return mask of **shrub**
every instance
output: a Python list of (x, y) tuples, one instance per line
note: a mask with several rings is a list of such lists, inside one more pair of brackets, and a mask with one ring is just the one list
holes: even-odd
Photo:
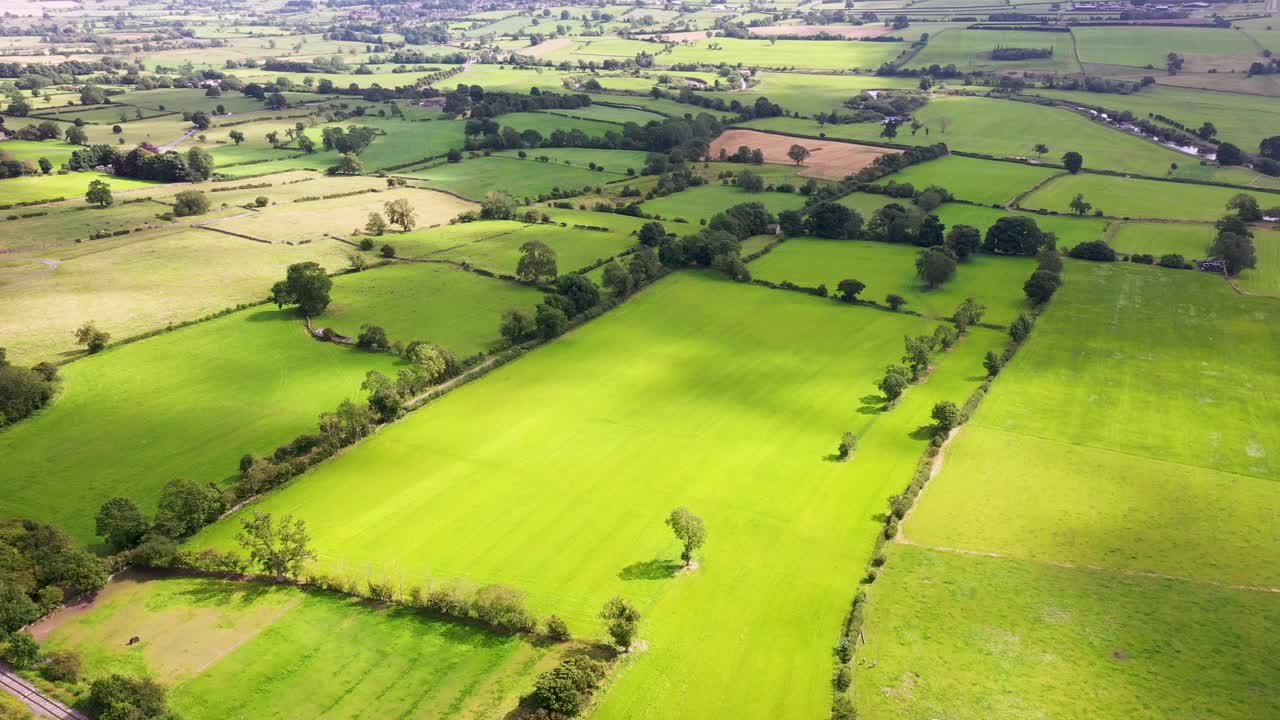
[(886, 296), (885, 302), (892, 310), (896, 312), (903, 306), (907, 304), (907, 300), (901, 296), (896, 294), (890, 294)]
[(935, 423), (935, 435), (945, 435), (960, 424), (962, 420), (960, 409), (952, 401), (942, 401), (934, 405), (931, 416)]
[(380, 250), (380, 254), (385, 258), (393, 258), (396, 256), (396, 252), (394, 248), (391, 244), (384, 244)]
[(528, 632), (533, 630), (536, 624), (533, 618), (525, 607), (524, 593), (508, 586), (497, 584), (491, 584), (480, 589), (471, 600), (471, 611), (477, 619), (494, 626), (515, 631)]
[(177, 193), (174, 198), (173, 214), (178, 217), (197, 215), (207, 213), (210, 206), (207, 196), (203, 192), (191, 190)]
[(831, 720), (857, 720), (857, 713), (851, 700), (845, 694), (836, 694), (834, 698), (831, 713)]
[(256, 207), (266, 207), (269, 203), (269, 199), (265, 196), (259, 196), (254, 200)]
[(533, 698), (540, 707), (565, 716), (575, 715), (583, 709), (603, 678), (606, 670), (602, 664), (584, 656), (576, 655), (563, 660), (557, 666), (539, 676), (535, 684)]
[(374, 241), (370, 238), (365, 237), (361, 239), (359, 243), (359, 249), (364, 251), (368, 251), (373, 250), (375, 245)]
[(1028, 338), (1031, 332), (1033, 324), (1031, 318), (1024, 314), (1020, 314), (1011, 324), (1008, 331), (1011, 338), (1016, 342), (1022, 342)]
[(30, 633), (25, 631), (20, 631), (9, 635), (2, 658), (16, 669), (25, 669), (34, 666), (40, 656), (40, 649), (38, 644)]
[(1186, 261), (1182, 255), (1178, 254), (1166, 254), (1159, 257), (1158, 264), (1163, 267), (1177, 269), (1189, 269), (1193, 266)]
[(1080, 243), (1071, 249), (1068, 254), (1072, 258), (1096, 261), (1112, 262), (1116, 260), (1116, 254), (1113, 248), (1102, 240), (1094, 240)]
[(41, 667), (41, 674), (50, 681), (71, 683), (78, 682), (82, 666), (80, 657), (74, 651), (63, 649), (59, 649), (48, 652)]
[(847, 665), (841, 664), (833, 677), (833, 685), (836, 691), (842, 692), (847, 690), (852, 684), (852, 669)]
[(546, 630), (545, 634), (548, 639), (554, 642), (566, 642), (571, 639), (571, 635), (566, 623), (557, 616), (553, 615), (548, 617), (545, 623)]
[(851, 432), (845, 432), (838, 446), (837, 455), (840, 460), (847, 460), (856, 449), (857, 443), (857, 437)]
[(378, 352), (386, 352), (390, 350), (390, 342), (386, 333), (382, 327), (370, 324), (366, 324), (361, 326), (361, 332), (358, 337), (357, 342), (357, 346), (363, 349)]
[(87, 707), (91, 716), (111, 719), (138, 718), (142, 719), (171, 717), (165, 699), (165, 690), (160, 684), (148, 678), (135, 678), (117, 674), (113, 674), (107, 677), (97, 679), (91, 684)]

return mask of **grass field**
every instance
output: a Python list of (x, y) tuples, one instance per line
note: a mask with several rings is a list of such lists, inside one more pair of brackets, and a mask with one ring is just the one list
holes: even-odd
[(1046, 209), (1066, 213), (1070, 212), (1070, 203), (1076, 194), (1081, 194), (1098, 209), (1113, 217), (1175, 219), (1212, 221), (1226, 214), (1228, 200), (1242, 192), (1252, 195), (1264, 209), (1280, 203), (1280, 194), (1243, 191), (1237, 189), (1179, 183), (1174, 183), (1100, 175), (1080, 174), (1062, 176), (1051, 181), (1021, 201), (1022, 206), (1031, 209)]
[(930, 185), (938, 185), (947, 189), (957, 198), (985, 204), (1005, 204), (1020, 193), (1030, 189), (1037, 183), (1063, 171), (1054, 169), (1015, 163), (990, 161), (953, 155), (915, 165), (891, 176), (887, 180), (912, 183), (918, 190)]
[[(811, 115), (818, 112), (830, 112), (835, 109), (844, 110), (843, 102), (867, 89), (909, 89), (917, 87), (918, 82), (911, 79), (862, 75), (858, 76), (787, 73), (761, 71), (756, 74), (757, 83), (744, 91), (733, 93), (744, 105), (754, 103), (757, 97), (766, 97), (771, 101), (779, 104), (788, 111)], [(705, 96), (723, 97), (713, 93), (698, 93)]]
[[(987, 30), (948, 29), (931, 36), (925, 48), (908, 63), (912, 67), (927, 67), (934, 64), (942, 66), (954, 65), (961, 70), (982, 70), (995, 72), (1033, 70), (1073, 73), (1081, 72), (1076, 58), (1070, 33), (1005, 30), (992, 31)], [(995, 47), (1052, 49), (1054, 54), (1050, 58), (1015, 61), (991, 60), (991, 52)]]
[(1093, 717), (1159, 720), (1172, 717), (1247, 720), (1270, 716), (1280, 700), (1274, 679), (1280, 671), (1273, 627), (1280, 621), (1280, 601), (1272, 594), (1236, 591), (1188, 583), (1049, 566), (1018, 560), (965, 556), (897, 544), (871, 593), (865, 645), (855, 679), (860, 717), (923, 720), (982, 717), (992, 720)]
[[(417, 223), (424, 226), (442, 223), (476, 206), (449, 194), (414, 188), (399, 188), (378, 192), (368, 192), (325, 200), (279, 204), (264, 208), (259, 212), (242, 213), (226, 220), (210, 223), (211, 226), (276, 242), (332, 242), (326, 235), (346, 235), (356, 228), (363, 228), (370, 212), (384, 213), (386, 203), (407, 200), (414, 209)], [(384, 238), (393, 242), (394, 233)]]
[(1071, 30), (1078, 45), (1081, 60), (1086, 63), (1138, 66), (1143, 67), (1150, 65), (1163, 69), (1168, 53), (1175, 52), (1181, 55), (1258, 55), (1259, 51), (1242, 32), (1230, 29), (1180, 28), (1150, 28), (1082, 27)]
[(1280, 230), (1254, 230), (1258, 268), (1243, 271), (1238, 279), (1239, 285), (1249, 292), (1276, 297), (1280, 297)]
[[(443, 264), (399, 263), (393, 265), (344, 276), (335, 280), (332, 304), (325, 310), (324, 325), (354, 338), (365, 323), (382, 326), (392, 339), (407, 343), (413, 340), (430, 340), (448, 348), (461, 358), (489, 349), (498, 338), (502, 314), (508, 309), (521, 308), (531, 313), (544, 296), (538, 290), (513, 283), (488, 278)], [(436, 301), (447, 297), (447, 304)]]
[(1081, 218), (1065, 215), (1052, 216), (1029, 213), (1012, 213), (1002, 210), (987, 207), (954, 203), (946, 203), (935, 212), (947, 226), (966, 224), (979, 228), (985, 233), (986, 229), (1000, 217), (1016, 214), (1021, 214), (1032, 218), (1043, 231), (1055, 233), (1060, 247), (1073, 246), (1081, 242), (1102, 239), (1108, 223), (1104, 219), (1092, 218)]
[(82, 542), (93, 542), (93, 517), (101, 503), (114, 496), (131, 497), (150, 513), (164, 484), (177, 477), (218, 484), (236, 473), (236, 462), (246, 452), (263, 453), (314, 427), (319, 412), (332, 410), (343, 399), (360, 396), (359, 385), (368, 369), (392, 373), (396, 359), (320, 344), (307, 338), (295, 313), (262, 307), (117, 348), (63, 367), (63, 393), (48, 410), (0, 434), (0, 454), (10, 465), (0, 496), (0, 514), (23, 516), (58, 524)]
[(503, 115), (496, 120), (500, 126), (508, 126), (522, 132), (531, 129), (536, 130), (548, 138), (556, 130), (568, 131), (577, 129), (591, 136), (600, 137), (609, 132), (621, 134), (622, 126), (615, 124), (586, 119), (582, 119), (544, 112), (522, 112)]
[(916, 275), (915, 260), (920, 251), (918, 247), (866, 241), (828, 240), (813, 238), (793, 238), (749, 265), (753, 277), (776, 282), (788, 281), (811, 287), (824, 283), (833, 294), (841, 279), (852, 278), (867, 284), (862, 298), (883, 303), (887, 294), (898, 294), (908, 300), (907, 308), (935, 316), (949, 316), (966, 297), (973, 297), (988, 307), (985, 321), (1006, 324), (1029, 309), (1021, 286), (1034, 268), (1031, 260), (977, 256), (970, 262), (959, 264), (954, 278), (940, 288), (930, 291)]
[(53, 164), (54, 168), (58, 168), (70, 158), (70, 154), (81, 147), (77, 145), (58, 141), (41, 141), (7, 140), (0, 143), (0, 155), (6, 154), (17, 160), (29, 161), (35, 163), (42, 157), (50, 160)]
[(151, 186), (153, 183), (125, 178), (92, 171), (60, 174), (29, 176), (0, 180), (0, 190), (4, 205), (61, 198), (71, 199), (83, 197), (91, 181), (97, 179), (105, 180), (114, 192)]
[(583, 268), (603, 258), (614, 256), (635, 245), (636, 240), (628, 234), (546, 225), (527, 225), (509, 233), (487, 235), (484, 239), (461, 246), (452, 246), (424, 256), (429, 258), (466, 262), (497, 273), (514, 274), (521, 254), (519, 247), (530, 240), (537, 240), (546, 244), (556, 253), (558, 270), (562, 274)]
[[(768, 67), (794, 67), (810, 69), (836, 69), (875, 68), (893, 59), (908, 47), (907, 43), (845, 41), (783, 40), (778, 41), (717, 37), (679, 44), (668, 53), (656, 55), (655, 64), (672, 65), (684, 63), (701, 63), (756, 64)], [(662, 46), (649, 45), (649, 52)]]
[[(798, 193), (760, 192), (747, 192), (736, 187), (717, 184), (713, 182), (676, 193), (646, 201), (641, 206), (643, 211), (652, 215), (659, 215), (667, 221), (677, 218), (683, 218), (691, 224), (687, 228), (679, 223), (670, 223), (668, 231), (689, 234), (700, 229), (699, 221), (708, 220), (716, 214), (737, 204), (759, 202), (775, 214), (783, 210), (802, 208), (806, 197)], [(755, 166), (746, 169), (756, 172)]]
[[(961, 399), (971, 390), (983, 351), (1003, 341), (995, 332), (977, 331), (942, 361), (939, 371), (888, 414), (855, 409), (885, 364), (899, 356), (902, 334), (932, 329), (924, 320), (682, 273), (644, 291), (618, 310), (444, 398), (265, 500), (261, 510), (289, 510), (308, 520), (323, 566), (335, 571), (507, 582), (528, 591), (535, 612), (559, 612), (577, 633), (599, 633), (594, 615), (602, 600), (618, 592), (636, 602), (647, 617), (640, 634), (650, 649), (623, 673), (597, 712), (602, 718), (629, 716), (646, 707), (653, 717), (708, 713), (745, 717), (821, 714), (829, 701), (829, 638), (847, 607), (852, 582), (876, 528), (871, 516), (913, 466), (925, 441), (918, 431), (938, 397)], [(693, 575), (672, 577), (678, 549), (660, 519), (676, 504), (686, 504), (705, 516), (712, 536)], [(845, 465), (825, 460), (844, 428), (863, 434), (857, 460)], [(196, 545), (225, 545), (235, 533), (232, 521), (208, 528)], [(348, 496), (355, 482), (370, 502), (353, 509)], [(428, 467), (411, 459), (437, 457)]]
[(1188, 261), (1205, 257), (1216, 233), (1211, 226), (1195, 224), (1147, 223), (1122, 223), (1109, 242), (1117, 251), (1128, 253), (1144, 253), (1158, 256), (1170, 253), (1182, 254)]
[[(1056, 162), (1068, 150), (1081, 153), (1087, 167), (1163, 176), (1171, 163), (1186, 164), (1187, 156), (1156, 144), (1106, 127), (1066, 110), (1025, 103), (978, 97), (936, 97), (913, 116), (927, 127), (914, 135), (904, 129), (899, 132), (894, 142), (916, 145), (944, 142), (952, 149), (1000, 156), (1036, 158), (1034, 148), (1037, 143), (1047, 144), (1051, 150), (1045, 158)], [(747, 126), (816, 136), (823, 132), (829, 137), (859, 140), (882, 141), (879, 124), (869, 123), (818, 126), (816, 122), (791, 118), (770, 118), (747, 122)]]
[[(473, 159), (465, 159), (459, 163), (442, 163), (418, 169), (409, 169), (395, 174), (427, 180), (431, 186), (481, 201), (487, 193), (499, 190), (510, 193), (517, 198), (532, 198), (558, 190), (580, 192), (585, 188), (626, 178), (625, 172), (606, 171), (600, 172), (589, 170), (585, 162), (579, 166), (510, 157), (490, 156)], [(535, 150), (535, 157), (542, 154)]]
[[(514, 636), (502, 636), (400, 610), (385, 610), (337, 596), (306, 593), (293, 588), (194, 578), (139, 581), (131, 578), (112, 584), (91, 609), (57, 625), (46, 640), (51, 647), (73, 648), (82, 654), (88, 678), (112, 672), (151, 676), (175, 686), (168, 697), (174, 710), (192, 720), (238, 717), (273, 718), (492, 718), (515, 706), (520, 696), (530, 691), (536, 674), (554, 663), (558, 653)], [(126, 640), (140, 634), (143, 642), (128, 647)]]

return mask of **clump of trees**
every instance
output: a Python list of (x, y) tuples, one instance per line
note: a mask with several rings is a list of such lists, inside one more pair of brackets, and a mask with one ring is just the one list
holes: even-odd
[(5, 559), (0, 565), (0, 640), (7, 639), (22, 628), (62, 605), (65, 597), (96, 591), (104, 587), (108, 576), (107, 564), (88, 550), (80, 547), (61, 529), (32, 520), (16, 518), (0, 519), (0, 556)]
[(557, 666), (543, 673), (537, 678), (532, 698), (536, 705), (550, 714), (550, 718), (565, 718), (575, 716), (585, 708), (606, 674), (606, 665), (583, 655), (572, 655), (562, 660)]
[(91, 170), (105, 166), (115, 175), (124, 177), (162, 182), (198, 182), (210, 179), (215, 171), (216, 163), (211, 154), (201, 148), (193, 148), (183, 153), (172, 150), (161, 153), (157, 147), (148, 143), (143, 143), (126, 152), (104, 144), (92, 145), (73, 151), (66, 164), (68, 169), (74, 171)]
[(619, 649), (625, 652), (631, 647), (638, 629), (641, 614), (631, 603), (620, 597), (614, 597), (605, 603), (599, 617), (604, 621), (607, 632)]
[(1054, 247), (1046, 247), (1037, 254), (1037, 267), (1024, 284), (1024, 293), (1033, 304), (1038, 305), (1045, 303), (1050, 299), (1062, 283), (1060, 274), (1063, 266), (1061, 257)]
[(49, 362), (41, 363), (31, 368), (13, 366), (8, 361), (5, 349), (0, 346), (0, 429), (10, 424), (26, 418), (45, 406), (53, 398), (54, 382), (57, 378), (57, 367)]
[(188, 190), (177, 193), (174, 197), (173, 214), (178, 217), (200, 215), (208, 212), (210, 205), (207, 195), (202, 191)]
[(110, 334), (97, 328), (95, 324), (91, 321), (84, 324), (74, 332), (77, 343), (85, 346), (89, 354), (95, 354), (105, 350), (110, 339)]

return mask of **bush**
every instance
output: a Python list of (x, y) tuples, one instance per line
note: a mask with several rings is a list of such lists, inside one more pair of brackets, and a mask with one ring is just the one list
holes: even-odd
[(40, 657), (40, 649), (38, 644), (30, 633), (25, 631), (19, 631), (10, 635), (4, 648), (3, 659), (13, 667), (21, 670), (34, 666)]
[(540, 707), (567, 716), (573, 716), (584, 708), (606, 673), (602, 664), (587, 657), (578, 655), (563, 659), (559, 665), (539, 676), (535, 684), (533, 698)]
[(96, 679), (91, 685), (87, 708), (91, 716), (111, 720), (165, 718), (171, 716), (167, 707), (164, 687), (149, 678), (135, 678), (113, 673), (108, 677)]
[(1031, 319), (1025, 314), (1020, 314), (1011, 324), (1008, 331), (1011, 338), (1016, 342), (1022, 342), (1028, 338), (1031, 332), (1033, 323)]
[(373, 250), (375, 245), (374, 241), (370, 238), (365, 237), (361, 239), (359, 243), (359, 249), (365, 251), (369, 251)]
[(41, 674), (50, 681), (71, 683), (78, 682), (81, 673), (82, 665), (80, 657), (74, 651), (63, 649), (59, 649), (48, 652), (41, 667)]
[(537, 626), (533, 618), (525, 607), (524, 593), (508, 586), (497, 584), (491, 584), (480, 589), (472, 599), (471, 610), (476, 618), (490, 625), (514, 631), (525, 632), (531, 631)]
[(847, 665), (841, 664), (837, 670), (833, 677), (833, 685), (836, 691), (843, 692), (847, 690), (852, 685), (852, 669)]
[(565, 642), (571, 639), (571, 635), (566, 623), (557, 616), (553, 615), (548, 617), (545, 623), (546, 630), (545, 634), (548, 639), (556, 643)]
[(1067, 254), (1072, 258), (1096, 261), (1112, 262), (1116, 260), (1116, 254), (1113, 248), (1106, 243), (1100, 240), (1094, 240), (1081, 243), (1072, 248)]
[(367, 324), (361, 326), (361, 332), (358, 337), (357, 342), (357, 346), (366, 350), (378, 352), (386, 352), (390, 350), (391, 345), (385, 330), (379, 326)]
[(256, 207), (266, 207), (269, 203), (269, 199), (265, 196), (259, 196), (254, 200)]
[(382, 257), (390, 259), (396, 257), (396, 252), (394, 248), (391, 244), (386, 244), (381, 247), (380, 253)]
[(834, 697), (831, 714), (831, 720), (857, 720), (857, 713), (851, 700), (846, 695), (838, 694)]
[(173, 214), (178, 217), (198, 215), (208, 212), (210, 206), (207, 196), (203, 192), (191, 190), (177, 193), (174, 199)]

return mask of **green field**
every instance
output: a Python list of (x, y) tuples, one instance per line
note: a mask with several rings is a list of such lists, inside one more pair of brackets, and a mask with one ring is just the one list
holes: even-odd
[[(685, 234), (695, 232), (700, 228), (699, 221), (708, 220), (718, 213), (740, 203), (760, 203), (775, 214), (784, 210), (803, 208), (806, 197), (797, 193), (761, 192), (747, 192), (736, 187), (710, 183), (647, 201), (640, 206), (643, 211), (651, 215), (658, 215), (668, 221), (678, 218), (688, 220), (692, 227), (685, 228), (680, 223), (672, 223), (668, 230)], [(756, 165), (745, 168), (757, 173)], [(738, 166), (736, 171), (741, 171), (744, 166)]]
[(1270, 716), (1280, 700), (1274, 679), (1280, 671), (1273, 627), (1280, 621), (1280, 603), (1274, 594), (1237, 591), (1184, 582), (1134, 577), (1006, 559), (965, 556), (897, 544), (871, 594), (863, 659), (854, 677), (861, 717), (921, 720), (982, 717), (991, 720), (1098, 717), (1158, 720), (1175, 717), (1244, 720)]
[(891, 176), (887, 180), (913, 184), (918, 190), (930, 185), (936, 185), (947, 188), (956, 198), (986, 204), (1006, 204), (1020, 193), (1031, 189), (1037, 183), (1063, 171), (1017, 163), (990, 161), (953, 155), (912, 166)]
[(1260, 52), (1243, 32), (1230, 29), (1184, 28), (1127, 28), (1081, 27), (1072, 30), (1079, 48), (1080, 58), (1085, 63), (1137, 66), (1142, 67), (1150, 65), (1163, 70), (1168, 53), (1173, 52), (1186, 56), (1193, 55), (1256, 55)]
[[(737, 39), (732, 38), (717, 37), (679, 44), (670, 52), (657, 55), (655, 64), (672, 65), (684, 63), (733, 64), (743, 63), (771, 67), (794, 67), (810, 69), (838, 69), (875, 68), (895, 58), (908, 47), (906, 43), (843, 41)], [(649, 52), (661, 47), (650, 45)]]
[(1182, 254), (1188, 261), (1205, 258), (1216, 233), (1211, 226), (1198, 224), (1150, 223), (1122, 223), (1109, 242), (1117, 251), (1128, 253), (1143, 253), (1157, 256), (1171, 253)]
[(628, 235), (618, 233), (569, 227), (563, 228), (556, 225), (528, 225), (510, 233), (493, 235), (466, 245), (447, 248), (423, 257), (469, 263), (497, 273), (514, 274), (521, 254), (519, 247), (530, 240), (539, 240), (556, 252), (558, 271), (562, 274), (584, 268), (600, 259), (614, 256), (635, 245), (635, 240)]
[[(1077, 73), (1081, 70), (1075, 56), (1071, 35), (1067, 32), (1040, 32), (1009, 30), (984, 30), (948, 29), (931, 36), (925, 48), (907, 63), (911, 67), (925, 67), (935, 64), (942, 66), (954, 65), (961, 70), (981, 70), (997, 72), (1031, 70)], [(1015, 61), (991, 60), (991, 52), (995, 47), (1016, 48), (1053, 49), (1053, 54), (1050, 58)]]
[(488, 349), (498, 338), (502, 314), (508, 309), (521, 308), (531, 312), (544, 295), (535, 289), (470, 273), (445, 264), (399, 263), (344, 276), (335, 281), (332, 304), (326, 310), (323, 321), (325, 325), (354, 338), (365, 323), (382, 326), (392, 339), (407, 343), (413, 340), (430, 340), (446, 347), (462, 358)]
[(1102, 239), (1108, 223), (1104, 219), (1092, 218), (1082, 218), (1066, 215), (1042, 215), (1030, 213), (1011, 213), (1007, 211), (987, 207), (955, 203), (946, 203), (935, 212), (946, 225), (968, 224), (984, 231), (1000, 217), (1015, 214), (1021, 214), (1033, 218), (1042, 231), (1055, 233), (1060, 247), (1072, 246), (1085, 241)]
[[(173, 686), (169, 703), (182, 717), (194, 720), (236, 717), (274, 718), (319, 717), (368, 718), (473, 718), (498, 716), (532, 688), (533, 678), (556, 660), (557, 652), (514, 636), (503, 636), (401, 610), (386, 610), (338, 596), (303, 592), (293, 588), (196, 578), (139, 581), (129, 577), (112, 585), (89, 610), (57, 624), (46, 640), (49, 646), (80, 651), (88, 678), (114, 672), (151, 676)], [(127, 639), (140, 634), (143, 642), (127, 646)]]
[(57, 169), (70, 158), (71, 153), (80, 148), (80, 146), (68, 143), (56, 141), (41, 141), (7, 140), (0, 143), (0, 155), (6, 154), (17, 160), (29, 161), (35, 163), (41, 158), (48, 158)]
[[(464, 160), (459, 163), (443, 163), (397, 172), (400, 176), (420, 178), (428, 181), (428, 187), (438, 188), (480, 201), (490, 192), (497, 190), (507, 192), (518, 198), (535, 198), (539, 195), (560, 191), (579, 193), (584, 189), (626, 178), (625, 172), (606, 171), (599, 172), (588, 169), (585, 162), (580, 166), (510, 157), (491, 156)], [(535, 149), (530, 157), (535, 158), (543, 154)]]
[[(598, 634), (594, 613), (604, 599), (618, 592), (636, 602), (648, 617), (641, 631), (649, 650), (623, 672), (598, 711), (603, 718), (631, 716), (645, 708), (661, 717), (718, 714), (746, 717), (822, 714), (829, 703), (830, 644), (877, 526), (872, 516), (909, 473), (925, 441), (917, 431), (940, 396), (960, 400), (971, 391), (983, 352), (1004, 341), (996, 333), (979, 329), (942, 360), (939, 371), (888, 414), (855, 411), (885, 364), (898, 357), (903, 333), (928, 332), (934, 324), (924, 320), (684, 273), (663, 280), (614, 312), (462, 388), (261, 502), (263, 511), (288, 509), (307, 520), (325, 568), (342, 573), (393, 573), (412, 582), (428, 577), (507, 582), (528, 591), (534, 612), (559, 612), (578, 633)], [(671, 577), (678, 549), (660, 519), (676, 504), (687, 504), (705, 516), (712, 535), (694, 575)], [(825, 460), (845, 428), (862, 434), (858, 458), (846, 465)], [(210, 527), (195, 544), (225, 546), (235, 533), (232, 521)], [(366, 501), (356, 508), (349, 500), (356, 483)], [(411, 459), (437, 457), (426, 467)]]
[[(1055, 162), (1067, 151), (1081, 152), (1087, 167), (1162, 176), (1167, 172), (1171, 163), (1187, 164), (1186, 155), (1092, 121), (1066, 110), (1027, 103), (977, 97), (935, 97), (913, 116), (927, 127), (913, 135), (904, 127), (893, 142), (916, 145), (944, 142), (952, 149), (1004, 157), (1036, 158), (1035, 145), (1042, 142), (1051, 149), (1044, 160)], [(791, 118), (770, 118), (744, 123), (749, 127), (816, 136), (824, 132), (828, 137), (858, 140), (883, 141), (878, 123), (866, 123), (819, 126), (816, 122)]]
[(767, 255), (751, 263), (752, 277), (775, 282), (789, 281), (810, 288), (824, 283), (832, 294), (841, 280), (852, 277), (866, 284), (862, 298), (883, 303), (887, 294), (898, 294), (908, 300), (907, 308), (935, 316), (949, 316), (965, 298), (972, 297), (987, 306), (986, 321), (1001, 324), (1011, 322), (1018, 314), (1030, 310), (1021, 287), (1034, 268), (1034, 263), (1028, 259), (977, 256), (968, 262), (959, 264), (954, 278), (940, 288), (930, 291), (916, 275), (915, 262), (921, 248), (868, 241), (791, 238)]
[(590, 136), (601, 137), (610, 132), (621, 134), (621, 125), (593, 120), (576, 118), (545, 112), (521, 112), (499, 116), (497, 122), (502, 126), (508, 126), (522, 132), (531, 129), (538, 131), (545, 137), (549, 137), (556, 130), (568, 131), (578, 129)]
[(1070, 213), (1070, 203), (1076, 194), (1081, 194), (1098, 209), (1112, 217), (1173, 219), (1213, 221), (1228, 213), (1227, 204), (1232, 197), (1243, 192), (1253, 196), (1264, 209), (1280, 202), (1280, 194), (1267, 193), (1201, 185), (1164, 182), (1102, 175), (1078, 174), (1056, 178), (1022, 200), (1020, 205), (1029, 209), (1044, 209)]
[[(917, 87), (918, 81), (908, 78), (899, 78), (864, 75), (834, 75), (770, 72), (761, 71), (755, 75), (756, 84), (741, 92), (735, 92), (731, 97), (745, 104), (754, 103), (757, 97), (766, 97), (789, 112), (799, 112), (805, 115), (836, 110), (848, 110), (843, 105), (844, 101), (867, 89), (912, 89)], [(723, 93), (704, 93), (698, 94), (709, 97), (724, 97)]]
[(114, 193), (152, 186), (150, 182), (130, 179), (92, 171), (61, 174), (26, 176), (0, 180), (0, 190), (4, 205), (28, 202), (54, 200), (61, 198), (82, 200), (90, 182), (95, 179), (101, 179), (107, 182)]
[(1255, 230), (1255, 245), (1258, 268), (1242, 271), (1238, 279), (1240, 286), (1249, 292), (1280, 298), (1280, 231), (1272, 230)]
[(114, 496), (129, 496), (150, 512), (164, 483), (175, 478), (221, 483), (236, 473), (236, 463), (245, 452), (263, 453), (313, 428), (320, 412), (332, 410), (343, 399), (361, 396), (359, 385), (368, 369), (391, 373), (397, 361), (392, 356), (367, 354), (309, 340), (294, 312), (261, 307), (122, 347), (63, 367), (64, 389), (54, 405), (37, 416), (0, 433), (0, 454), (10, 465), (0, 512), (56, 523), (84, 542), (93, 542), (93, 517), (102, 502)]

